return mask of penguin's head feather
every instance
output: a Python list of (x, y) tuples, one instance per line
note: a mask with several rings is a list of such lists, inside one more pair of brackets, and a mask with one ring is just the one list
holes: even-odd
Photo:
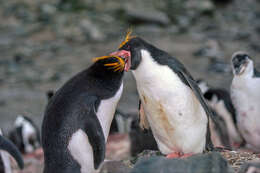
[(141, 50), (147, 49), (147, 47), (149, 44), (139, 37), (131, 36), (131, 32), (128, 32), (126, 37), (124, 41), (120, 44), (118, 51), (112, 53), (111, 55), (121, 56), (124, 58), (125, 58), (126, 65), (125, 66), (125, 71), (128, 71), (129, 69), (134, 70), (138, 67), (142, 59), (141, 52)]
[(238, 76), (245, 75), (253, 75), (254, 67), (253, 62), (247, 53), (239, 51), (240, 52), (235, 52), (232, 56), (232, 60), (231, 60), (233, 72), (233, 74)]
[(110, 56), (105, 56), (94, 58), (93, 60), (95, 64), (96, 65), (108, 71), (119, 72), (123, 72), (125, 64), (124, 58), (123, 60), (121, 57), (112, 55), (108, 55)]

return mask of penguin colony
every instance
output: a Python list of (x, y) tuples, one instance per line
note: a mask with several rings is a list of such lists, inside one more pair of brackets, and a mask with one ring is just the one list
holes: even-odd
[[(168, 158), (187, 157), (195, 154), (213, 150), (217, 147), (231, 147), (245, 146), (255, 152), (260, 152), (260, 119), (258, 113), (260, 109), (260, 94), (258, 90), (260, 86), (260, 74), (254, 67), (253, 61), (246, 52), (237, 52), (232, 55), (231, 62), (234, 77), (230, 89), (230, 93), (224, 89), (211, 87), (203, 80), (196, 81), (180, 61), (166, 52), (158, 48), (139, 37), (132, 37), (130, 31), (124, 40), (116, 51), (107, 56), (98, 57), (93, 59), (93, 64), (87, 69), (74, 76), (59, 89), (55, 93), (51, 91), (47, 93), (48, 103), (45, 110), (42, 126), (41, 141), (38, 128), (30, 119), (24, 116), (18, 116), (14, 124), (14, 128), (9, 135), (12, 142), (0, 135), (0, 149), (9, 152), (16, 160), (20, 168), (23, 168), (23, 159), (17, 148), (24, 153), (30, 153), (42, 145), (44, 153), (44, 173), (98, 173), (105, 159), (106, 143), (109, 135), (118, 132), (123, 132), (122, 122), (126, 121), (132, 147), (138, 142), (142, 145), (131, 148), (131, 153), (135, 155), (145, 149), (157, 149)], [(130, 118), (116, 108), (123, 92), (123, 80), (124, 72), (131, 71), (135, 79), (139, 96), (139, 120)], [(4, 151), (0, 151), (1, 156), (0, 165), (0, 172), (11, 172), (9, 156)]]

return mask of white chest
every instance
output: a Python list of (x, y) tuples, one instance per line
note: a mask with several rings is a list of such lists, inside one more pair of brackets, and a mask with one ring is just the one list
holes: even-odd
[(189, 87), (185, 85), (175, 73), (167, 66), (163, 66), (156, 63), (146, 51), (142, 51), (142, 60), (138, 68), (133, 73), (136, 80), (138, 92), (146, 115), (160, 150), (165, 154), (175, 151), (180, 151), (185, 153), (192, 152), (197, 153), (202, 152), (205, 145), (205, 139), (207, 122), (207, 118), (204, 110), (192, 91)]
[(260, 81), (259, 79), (251, 78), (245, 78), (237, 77), (235, 76), (232, 82), (231, 89), (231, 98), (237, 112), (238, 127), (242, 135), (248, 143), (256, 146), (260, 149), (259, 142), (260, 144), (260, 118), (259, 114), (260, 110), (260, 94), (259, 90), (260, 86)]
[[(68, 147), (69, 150), (74, 159), (80, 164), (82, 173), (94, 173), (99, 171), (94, 169), (94, 165), (93, 150), (89, 142), (87, 134), (82, 130), (80, 129), (74, 133), (71, 138)], [(105, 141), (107, 140), (108, 132), (109, 134), (110, 127), (116, 108), (117, 104), (120, 99), (123, 89), (123, 82), (116, 94), (112, 97), (108, 99), (104, 100), (101, 101), (96, 114), (100, 123), (105, 137)]]
[(123, 88), (123, 83), (122, 83), (119, 89), (116, 94), (112, 97), (108, 99), (104, 100), (101, 101), (96, 114), (102, 127), (105, 138), (106, 141), (109, 133), (111, 123), (113, 119), (118, 102), (120, 99), (122, 94)]

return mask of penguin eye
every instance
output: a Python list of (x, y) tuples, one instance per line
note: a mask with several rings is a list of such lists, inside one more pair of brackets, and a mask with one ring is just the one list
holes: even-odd
[(129, 50), (130, 50), (130, 45), (126, 45), (126, 49)]

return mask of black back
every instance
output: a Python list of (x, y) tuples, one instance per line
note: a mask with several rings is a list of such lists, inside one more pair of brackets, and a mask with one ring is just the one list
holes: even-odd
[(207, 100), (211, 100), (215, 94), (215, 96), (216, 96), (218, 100), (223, 100), (225, 106), (232, 116), (233, 121), (236, 125), (237, 120), (236, 119), (236, 115), (234, 106), (233, 106), (231, 98), (229, 92), (223, 89), (217, 89), (211, 88), (204, 93), (204, 96)]
[(110, 98), (117, 92), (122, 82), (123, 72), (115, 72), (114, 70), (104, 66), (105, 63), (116, 62), (115, 58), (99, 60), (86, 70), (76, 75), (61, 87), (50, 100), (46, 108), (42, 128), (42, 143), (44, 151), (45, 163), (44, 173), (60, 173), (80, 172), (80, 166), (71, 156), (67, 148), (70, 139), (73, 133), (80, 129), (84, 131), (87, 135), (90, 143), (93, 149), (94, 167), (98, 168), (105, 156), (105, 140), (102, 128), (96, 116), (96, 111), (98, 108), (101, 100)]
[[(204, 99), (198, 86), (196, 82), (190, 74), (183, 65), (182, 63), (181, 63), (175, 58), (171, 56), (166, 52), (157, 48), (138, 37), (134, 37), (136, 38), (133, 38), (118, 50), (124, 50), (131, 51), (131, 59), (132, 63), (131, 65), (131, 69), (136, 69), (140, 63), (142, 59), (141, 56), (141, 52), (140, 50), (144, 49), (149, 51), (150, 52), (153, 59), (158, 63), (162, 65), (167, 65), (172, 71), (178, 75), (178, 76), (182, 81), (182, 82), (192, 89), (197, 98), (200, 102), (204, 109), (207, 115), (207, 116), (211, 116), (213, 121), (215, 121), (215, 118), (212, 113)], [(212, 150), (213, 146), (210, 138), (209, 123), (206, 138), (206, 150)]]

